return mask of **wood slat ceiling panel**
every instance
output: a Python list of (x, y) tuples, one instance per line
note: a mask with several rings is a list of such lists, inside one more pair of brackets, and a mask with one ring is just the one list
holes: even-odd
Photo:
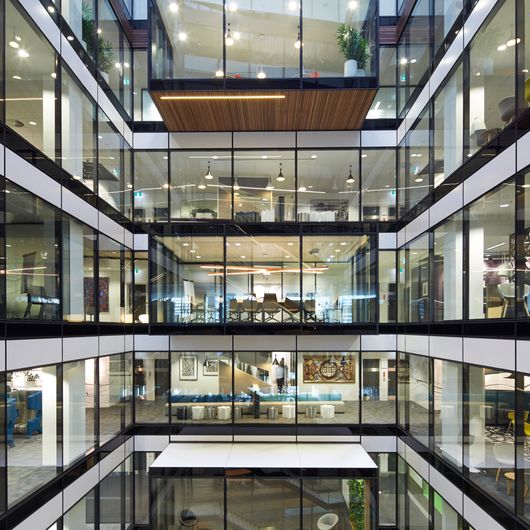
[[(360, 129), (376, 93), (376, 89), (354, 89), (338, 90), (304, 90), (265, 92), (264, 93), (232, 91), (200, 92), (179, 91), (175, 92), (151, 92), (154, 101), (169, 131), (174, 132), (301, 130), (347, 130)], [(263, 100), (166, 100), (160, 98), (171, 96), (209, 96), (264, 95), (285, 95), (285, 99)]]

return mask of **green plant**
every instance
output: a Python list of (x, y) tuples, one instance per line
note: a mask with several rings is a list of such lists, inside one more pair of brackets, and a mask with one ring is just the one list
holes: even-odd
[(355, 479), (348, 481), (349, 491), (349, 516), (352, 527), (356, 530), (364, 530), (364, 522), (365, 518), (364, 509), (365, 481), (361, 479)]
[(346, 24), (340, 24), (337, 29), (336, 36), (338, 48), (346, 60), (357, 60), (358, 68), (363, 69), (366, 65), (369, 56), (368, 49), (368, 40), (361, 36), (360, 32), (350, 25)]
[(87, 47), (87, 51), (92, 58), (96, 59), (98, 68), (101, 72), (109, 73), (113, 65), (114, 56), (111, 42), (104, 39), (101, 35), (97, 34), (95, 22), (91, 6), (86, 2), (82, 2), (82, 38)]

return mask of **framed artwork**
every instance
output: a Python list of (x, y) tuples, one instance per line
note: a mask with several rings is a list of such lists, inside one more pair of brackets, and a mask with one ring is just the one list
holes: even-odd
[(219, 372), (219, 361), (216, 359), (206, 359), (203, 365), (203, 375), (206, 376), (218, 376)]
[(303, 355), (303, 383), (355, 383), (356, 379), (356, 360), (354, 356), (337, 353), (333, 355)]
[(181, 381), (196, 381), (198, 378), (198, 360), (197, 356), (193, 355), (181, 355), (179, 358), (179, 377)]

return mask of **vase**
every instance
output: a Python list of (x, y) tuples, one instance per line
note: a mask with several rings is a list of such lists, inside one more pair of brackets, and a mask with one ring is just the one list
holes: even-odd
[(352, 77), (356, 75), (357, 71), (358, 64), (356, 60), (352, 59), (345, 61), (344, 66), (344, 77)]

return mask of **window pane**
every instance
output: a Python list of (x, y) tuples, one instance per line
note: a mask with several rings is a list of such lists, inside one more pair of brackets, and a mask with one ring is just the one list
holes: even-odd
[(95, 192), (95, 185), (97, 176), (96, 149), (96, 104), (77, 83), (66, 68), (62, 68), (62, 85), (61, 104), (62, 122), (61, 129), (62, 167), (72, 175), (75, 179), (80, 181), (91, 190)]
[[(322, 150), (298, 151), (298, 222), (328, 222), (359, 221), (359, 151), (349, 150)], [(292, 199), (294, 203), (294, 193)]]
[(94, 42), (96, 34), (95, 7), (95, 0), (84, 0), (82, 3), (77, 0), (61, 0), (61, 13), (67, 23), (72, 31), (72, 34), (77, 36), (83, 47), (94, 60), (95, 52)]
[(507, 0), (501, 4), (500, 9), (490, 16), (488, 22), (484, 23), (471, 42), (469, 56), (470, 65), (469, 80), (470, 84), (469, 93), (469, 126), (468, 151), (471, 155), (494, 138), (500, 131), (514, 120), (516, 112), (515, 83), (515, 0)]
[(8, 466), (8, 505), (10, 506), (54, 478), (60, 470), (61, 462), (61, 446), (57, 431), (58, 411), (57, 394), (58, 395), (56, 366), (48, 366), (7, 373), (8, 440), (7, 462)]
[(167, 151), (151, 151), (147, 152), (135, 151), (134, 156), (134, 213), (135, 221), (144, 222), (148, 222), (167, 221), (169, 212), (168, 202), (169, 198), (168, 193), (169, 186), (168, 171), (168, 156)]
[(63, 436), (64, 466), (69, 465), (89, 452), (95, 445), (96, 441), (95, 418), (96, 391), (95, 382), (95, 373), (96, 367), (94, 358), (89, 360), (64, 363), (63, 368)]
[(433, 288), (433, 302), (434, 320), (456, 320), (462, 318), (463, 280), (463, 249), (462, 214), (458, 213), (450, 218), (441, 226), (434, 230)]
[(168, 421), (168, 410), (169, 374), (169, 362), (167, 352), (135, 352), (134, 375), (134, 388), (136, 423), (164, 423)]
[(379, 251), (379, 277), (378, 281), (379, 293), (379, 321), (383, 323), (397, 321), (397, 307), (396, 292), (397, 288), (396, 281), (396, 251)]
[(515, 184), (511, 181), (473, 203), (467, 210), (469, 225), (468, 259), (469, 263), (468, 279), (469, 319), (493, 318), (514, 318), (515, 294), (514, 271), (515, 239), (514, 235), (515, 229)]
[(462, 164), (463, 158), (463, 66), (460, 65), (435, 98), (434, 105), (434, 187), (438, 186), (446, 178), (452, 174)]
[(460, 469), (462, 465), (462, 429), (463, 413), (462, 398), (463, 386), (462, 365), (459, 363), (434, 359), (434, 451)]
[(95, 523), (95, 501), (96, 497), (95, 490), (92, 490), (63, 515), (63, 530), (92, 530), (96, 528)]
[(6, 44), (5, 48), (6, 58), (6, 72), (5, 81), (6, 99), (5, 104), (6, 124), (54, 161), (56, 157), (56, 117), (56, 102), (59, 91), (57, 76), (56, 55), (53, 48), (40, 32), (24, 17), (12, 1), (6, 1)]
[[(245, 152), (239, 151), (234, 153), (234, 209), (236, 222), (280, 222), (294, 220), (295, 210), (295, 153), (291, 151), (265, 151)], [(299, 188), (302, 182), (299, 178)]]
[[(232, 176), (231, 161), (232, 157), (230, 152), (213, 152), (197, 151), (193, 152), (181, 151), (171, 151), (171, 186), (170, 191), (171, 219), (231, 219)], [(243, 195), (244, 191), (239, 190), (239, 194)]]
[[(203, 424), (222, 423), (220, 424), (230, 423), (232, 418), (232, 352), (171, 352), (171, 382), (170, 405), (172, 423), (194, 423)], [(245, 382), (247, 390), (251, 383), (251, 376), (245, 372)]]
[[(225, 41), (227, 45), (226, 50), (226, 73), (228, 77), (243, 78), (288, 78), (299, 77), (300, 65), (300, 46), (295, 47), (299, 33), (300, 16), (298, 5), (294, 10), (290, 10), (287, 2), (283, 0), (245, 0), (238, 3), (236, 10), (231, 10), (229, 4), (226, 14), (227, 28)], [(233, 40), (233, 45), (230, 45), (228, 30)]]
[(464, 461), (469, 471), (469, 477), (476, 485), (513, 509), (515, 496), (508, 494), (507, 487), (515, 465), (515, 449), (511, 419), (515, 412), (515, 379), (511, 373), (478, 366), (469, 366), (468, 374), (466, 402), (469, 439), (465, 447)]
[(96, 234), (94, 230), (70, 217), (65, 216), (63, 222), (63, 246), (62, 250), (63, 284), (63, 318), (68, 321), (75, 322), (95, 321), (96, 303), (95, 252)]
[(6, 217), (7, 277), (7, 318), (15, 318), (49, 320), (57, 320), (61, 318), (59, 311), (60, 306), (59, 265), (59, 240), (58, 230), (59, 216), (57, 211), (39, 198), (11, 184), (6, 185)]
[(464, 3), (463, 0), (434, 0), (434, 49), (435, 53), (448, 35), (457, 18), (462, 11)]
[(396, 219), (396, 153), (395, 149), (380, 149), (374, 150), (364, 149), (361, 156), (362, 172), (362, 196), (363, 220), (368, 221), (390, 221)]
[(396, 424), (396, 400), (397, 386), (396, 356), (395, 352), (362, 352), (362, 411), (363, 423), (384, 424)]

